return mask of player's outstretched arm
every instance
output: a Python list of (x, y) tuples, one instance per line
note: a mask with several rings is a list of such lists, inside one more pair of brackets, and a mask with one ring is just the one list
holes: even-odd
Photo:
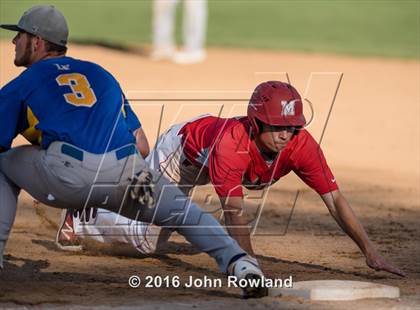
[(243, 212), (243, 201), (242, 197), (234, 197), (224, 198), (220, 198), (224, 214), (225, 224), (229, 233), (231, 237), (235, 239), (241, 247), (244, 250), (251, 256), (255, 257), (250, 238), (250, 231), (249, 231), (247, 218)]
[(321, 196), (329, 211), (333, 217), (340, 226), (355, 242), (364, 254), (366, 258), (366, 262), (369, 267), (378, 271), (386, 271), (401, 276), (406, 276), (399, 268), (395, 267), (386, 261), (377, 251), (370, 240), (366, 232), (350, 206), (339, 190), (337, 190)]

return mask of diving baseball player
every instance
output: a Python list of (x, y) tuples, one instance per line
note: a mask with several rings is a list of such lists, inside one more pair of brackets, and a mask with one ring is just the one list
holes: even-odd
[[(297, 174), (305, 183), (319, 194), (332, 216), (341, 228), (353, 239), (365, 256), (367, 265), (377, 271), (381, 270), (403, 276), (403, 272), (385, 261), (377, 251), (368, 237), (364, 229), (339, 189), (337, 182), (328, 165), (320, 147), (308, 131), (303, 128), (306, 124), (300, 95), (292, 85), (278, 81), (269, 81), (256, 86), (248, 105), (247, 117), (241, 117), (226, 119), (210, 116), (204, 116), (172, 127), (160, 137), (155, 147), (147, 159), (151, 167), (160, 171), (187, 193), (196, 185), (211, 183), (219, 196), (224, 212), (225, 222), (229, 232), (248, 253), (254, 256), (246, 218), (240, 214), (243, 207), (243, 186), (250, 189), (260, 189), (274, 183), (291, 171)], [(114, 221), (116, 216), (111, 213), (98, 214), (98, 218), (107, 217), (108, 222)]]
[[(15, 65), (27, 68), (16, 78), (0, 89), (0, 266), (3, 267), (3, 253), (16, 213), (17, 200), (20, 189), (24, 189), (36, 199), (44, 204), (58, 208), (81, 209), (99, 205), (104, 208), (119, 213), (128, 218), (161, 225), (169, 225), (199, 249), (207, 253), (216, 260), (221, 271), (234, 275), (248, 283), (244, 291), (244, 297), (260, 297), (267, 294), (267, 289), (261, 286), (254, 286), (247, 280), (264, 277), (256, 260), (251, 257), (225, 232), (216, 219), (204, 212), (193, 203), (176, 187), (159, 174), (149, 170), (143, 158), (138, 154), (134, 133), (142, 126), (132, 111), (118, 83), (112, 75), (98, 65), (66, 56), (68, 32), (67, 24), (63, 15), (54, 6), (35, 6), (24, 13), (17, 25), (1, 25), (2, 28), (18, 32), (12, 41), (15, 46)], [(11, 148), (12, 141), (19, 134), (24, 135), (31, 144)]]

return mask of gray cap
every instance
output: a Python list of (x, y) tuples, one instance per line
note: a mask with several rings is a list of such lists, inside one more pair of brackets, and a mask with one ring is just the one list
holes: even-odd
[(34, 35), (36, 35), (48, 41), (61, 46), (66, 46), (68, 37), (68, 29), (66, 20), (62, 13), (53, 6), (49, 5), (38, 5), (40, 6), (35, 6), (25, 12), (19, 21), (17, 25), (5, 24), (0, 25), (1, 28), (14, 31), (24, 31)]

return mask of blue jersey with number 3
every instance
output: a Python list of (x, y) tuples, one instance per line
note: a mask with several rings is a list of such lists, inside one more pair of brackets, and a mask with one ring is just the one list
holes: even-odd
[(46, 149), (53, 141), (61, 141), (66, 142), (92, 153), (99, 154), (111, 151), (122, 146), (135, 142), (133, 131), (138, 129), (141, 125), (124, 96), (120, 86), (113, 76), (97, 64), (66, 57), (61, 57), (39, 61), (30, 67), (0, 90), (0, 146), (7, 149), (11, 147), (12, 140), (19, 134), (23, 134), (32, 144), (39, 144)]

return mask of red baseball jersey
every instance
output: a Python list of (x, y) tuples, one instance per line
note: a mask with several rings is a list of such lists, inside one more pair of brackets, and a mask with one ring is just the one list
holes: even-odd
[(217, 193), (220, 197), (243, 196), (242, 186), (252, 189), (259, 189), (270, 185), (277, 181), (292, 170), (309, 186), (321, 195), (338, 189), (338, 186), (319, 145), (309, 133), (303, 129), (293, 136), (287, 145), (271, 163), (267, 163), (259, 151), (251, 134), (251, 128), (247, 117), (225, 119), (211, 116), (207, 116), (186, 124), (179, 132), (183, 138), (183, 152), (190, 162), (199, 166), (205, 166)]

